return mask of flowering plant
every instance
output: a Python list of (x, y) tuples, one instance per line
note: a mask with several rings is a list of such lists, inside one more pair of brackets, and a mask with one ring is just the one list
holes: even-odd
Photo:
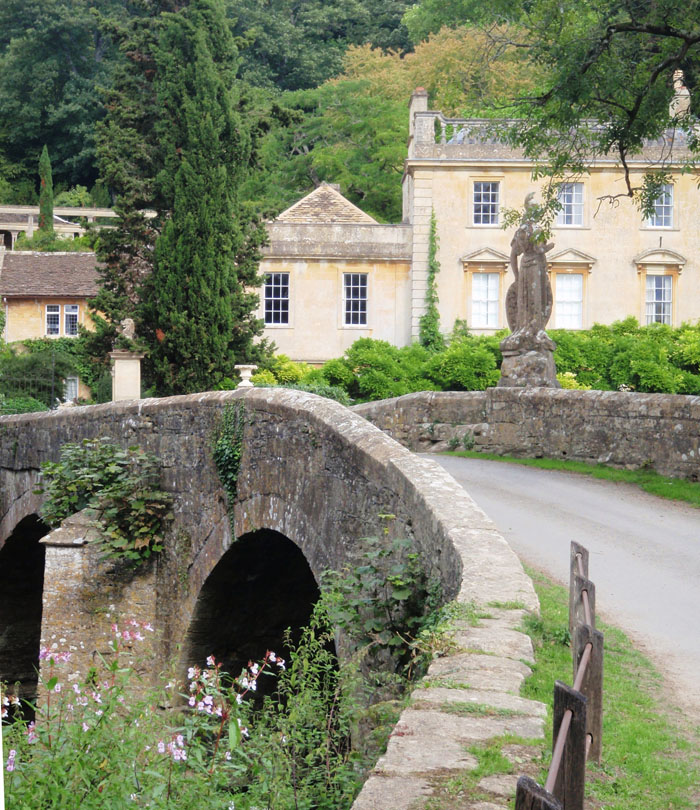
[[(255, 691), (261, 673), (274, 669), (280, 672), (286, 663), (273, 652), (268, 652), (261, 663), (251, 663), (238, 679), (228, 679), (212, 656), (204, 668), (190, 667), (184, 698), (188, 711), (165, 708), (178, 701), (176, 681), (164, 678), (156, 688), (145, 691), (137, 681), (132, 664), (136, 647), (154, 628), (132, 619), (123, 624), (112, 624), (111, 657), (102, 659), (85, 677), (71, 670), (71, 653), (54, 647), (41, 649), (42, 673), (39, 702), (35, 708), (35, 719), (28, 723), (20, 717), (6, 727), (5, 787), (9, 806), (18, 810), (32, 810), (43, 807), (89, 810), (93, 808), (170, 807), (176, 800), (178, 808), (248, 807), (245, 797), (239, 800), (237, 788), (246, 783), (250, 754), (241, 750), (241, 742), (249, 736), (247, 695)], [(3, 718), (21, 702), (3, 690)]]

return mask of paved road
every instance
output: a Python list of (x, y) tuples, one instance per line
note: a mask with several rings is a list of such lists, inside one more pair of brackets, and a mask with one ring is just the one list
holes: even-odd
[(568, 583), (569, 547), (571, 539), (580, 542), (590, 550), (589, 577), (596, 583), (596, 613), (625, 631), (640, 644), (666, 675), (672, 691), (694, 702), (694, 711), (700, 716), (700, 509), (648, 495), (635, 487), (574, 474), (541, 470), (512, 464), (444, 456), (433, 456), (467, 491), (495, 523), (521, 559), (563, 583)]

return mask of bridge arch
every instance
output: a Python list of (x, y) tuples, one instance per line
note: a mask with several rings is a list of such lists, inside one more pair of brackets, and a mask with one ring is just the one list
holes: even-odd
[[(91, 617), (115, 604), (121, 614), (147, 610), (162, 636), (157, 657), (163, 665), (187, 637), (202, 587), (236, 539), (263, 529), (281, 533), (300, 549), (317, 583), (326, 568), (338, 568), (357, 558), (360, 537), (383, 534), (387, 521), (380, 516), (390, 514), (388, 540), (396, 536), (412, 538), (431, 566), (431, 574), (441, 579), (447, 599), (458, 594), (462, 559), (451, 535), (449, 515), (439, 515), (433, 502), (450, 479), (426, 460), (417, 458), (368, 422), (337, 403), (304, 392), (274, 389), (256, 389), (246, 392), (220, 392), (66, 409), (55, 413), (0, 417), (0, 542), (7, 536), (6, 527), (38, 509), (41, 496), (34, 494), (41, 462), (58, 458), (63, 443), (103, 437), (125, 446), (136, 444), (157, 455), (161, 462), (163, 487), (174, 495), (174, 516), (164, 552), (143, 574), (144, 582), (110, 597), (107, 588), (112, 574), (104, 575), (103, 604), (85, 606)], [(213, 439), (226, 407), (240, 409), (244, 422), (236, 499), (229, 505), (213, 461)], [(75, 612), (54, 604), (44, 625), (43, 636), (75, 621)], [(83, 599), (78, 581), (72, 589), (64, 582), (60, 599)], [(59, 555), (47, 570), (48, 579), (61, 577)], [(63, 538), (63, 554), (76, 554), (75, 546)], [(93, 575), (93, 564), (85, 566), (83, 578)]]
[(266, 529), (260, 529), (239, 537), (221, 557), (199, 592), (183, 648), (181, 659), (185, 665), (204, 665), (208, 656), (213, 655), (227, 673), (237, 675), (249, 660), (259, 660), (269, 649), (286, 658), (288, 654), (284, 639), (287, 628), (291, 630), (293, 643), (298, 640), (302, 628), (307, 625), (314, 605), (321, 593), (304, 555), (292, 541), (278, 532)]
[(44, 548), (39, 541), (50, 529), (34, 514), (21, 519), (0, 550), (0, 679), (7, 682), (12, 693), (32, 704), (36, 699), (42, 616), (42, 600), (44, 576)]

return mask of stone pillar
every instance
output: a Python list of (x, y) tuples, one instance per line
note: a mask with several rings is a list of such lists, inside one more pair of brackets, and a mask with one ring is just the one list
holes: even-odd
[(112, 401), (132, 400), (141, 398), (141, 361), (145, 355), (120, 349), (109, 354), (113, 362), (112, 371)]
[[(45, 559), (41, 638), (42, 646), (72, 653), (68, 671), (85, 675), (101, 656), (107, 658), (111, 655), (112, 623), (116, 622), (124, 630), (129, 619), (155, 624), (156, 602), (155, 565), (147, 563), (135, 568), (129, 568), (123, 562), (104, 559), (99, 548), (91, 542), (96, 538), (94, 519), (86, 510), (70, 517), (40, 541), (45, 547)], [(139, 657), (137, 668), (142, 674), (158, 672), (154, 639), (149, 633), (146, 639), (135, 652)]]

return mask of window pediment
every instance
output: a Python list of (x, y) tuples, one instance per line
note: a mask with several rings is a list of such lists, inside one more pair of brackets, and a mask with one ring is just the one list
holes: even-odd
[(687, 261), (685, 257), (678, 253), (669, 249), (661, 248), (653, 248), (645, 251), (635, 257), (633, 261), (637, 268), (637, 272), (645, 272), (651, 267), (665, 268), (670, 271), (674, 271), (678, 273), (682, 272), (684, 266)]
[(593, 265), (597, 262), (597, 259), (581, 251), (572, 248), (568, 248), (548, 257), (548, 266), (550, 269), (554, 266), (563, 266), (563, 265), (582, 270), (591, 270)]
[(494, 249), (486, 247), (462, 256), (461, 259), (465, 270), (474, 270), (485, 265), (491, 272), (499, 271), (504, 271), (508, 269), (510, 265), (510, 257), (503, 253)]

